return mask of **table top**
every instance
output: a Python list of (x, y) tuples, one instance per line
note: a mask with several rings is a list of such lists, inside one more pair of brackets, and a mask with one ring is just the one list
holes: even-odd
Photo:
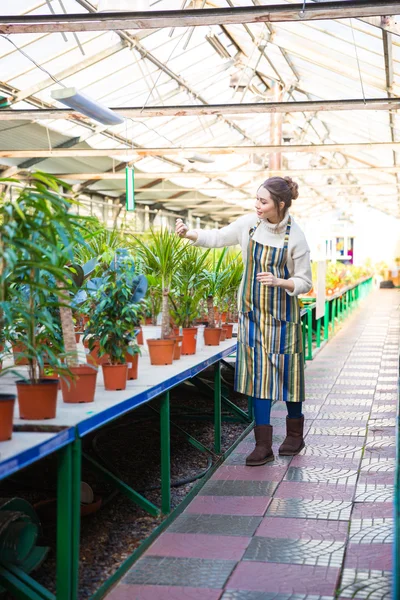
[(0, 443), (0, 480), (19, 470), (24, 468), (36, 461), (70, 443), (75, 439), (75, 429), (69, 428), (57, 433), (18, 432), (14, 432), (11, 440)]
[[(221, 343), (218, 347), (210, 346), (204, 347), (194, 355), (182, 357), (171, 365), (161, 366), (152, 366), (145, 348), (139, 360), (138, 380), (128, 381), (126, 390), (120, 391), (105, 391), (103, 381), (102, 372), (99, 368), (95, 399), (93, 403), (73, 404), (65, 404), (62, 400), (61, 392), (59, 392), (56, 418), (36, 421), (19, 420), (17, 402), (14, 422), (14, 426), (31, 425), (42, 425), (48, 432), (55, 428), (68, 427), (76, 427), (79, 436), (83, 436), (114, 419), (147, 402), (197, 374), (209, 366), (227, 356), (236, 350), (236, 340), (231, 339)], [(0, 379), (0, 386), (2, 391), (15, 393), (14, 376), (8, 375)]]

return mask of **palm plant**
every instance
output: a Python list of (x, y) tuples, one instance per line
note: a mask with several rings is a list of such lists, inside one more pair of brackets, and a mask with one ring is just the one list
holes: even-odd
[(203, 251), (196, 247), (188, 246), (173, 277), (172, 292), (170, 297), (173, 308), (171, 312), (175, 323), (179, 326), (186, 328), (190, 327), (199, 313), (199, 306), (203, 296), (203, 292), (202, 287), (205, 281), (204, 268), (206, 264), (210, 250)]
[(138, 245), (138, 251), (143, 261), (145, 272), (159, 278), (161, 282), (162, 296), (162, 312), (161, 339), (167, 339), (171, 331), (170, 325), (169, 304), (169, 299), (173, 278), (186, 251), (186, 244), (179, 238), (167, 229), (156, 231), (152, 230), (146, 242), (138, 238), (135, 238)]
[(239, 253), (234, 255), (230, 253), (225, 256), (227, 261), (226, 268), (228, 275), (227, 279), (223, 283), (223, 287), (219, 290), (219, 295), (223, 302), (224, 302), (227, 314), (227, 321), (232, 321), (237, 310), (237, 296), (239, 287), (242, 279), (244, 267)]
[(216, 327), (215, 321), (214, 300), (225, 287), (230, 275), (229, 266), (226, 264), (225, 257), (227, 253), (227, 248), (224, 248), (221, 253), (214, 249), (202, 274), (204, 283), (203, 289), (205, 290), (206, 296), (208, 319), (208, 327), (212, 328)]

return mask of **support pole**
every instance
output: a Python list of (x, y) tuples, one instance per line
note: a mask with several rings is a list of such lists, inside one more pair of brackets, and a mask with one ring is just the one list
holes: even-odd
[(221, 454), (221, 419), (222, 421), (221, 412), (221, 365), (219, 360), (214, 365), (214, 449), (217, 454)]
[(161, 460), (161, 509), (164, 514), (168, 514), (171, 509), (171, 476), (170, 453), (170, 400), (169, 391), (161, 396), (160, 411), (160, 438)]
[(71, 534), (72, 512), (72, 462), (72, 446), (68, 445), (59, 450), (58, 457), (57, 505), (57, 530), (56, 555), (57, 559), (56, 576), (57, 600), (71, 600), (72, 596), (72, 538)]

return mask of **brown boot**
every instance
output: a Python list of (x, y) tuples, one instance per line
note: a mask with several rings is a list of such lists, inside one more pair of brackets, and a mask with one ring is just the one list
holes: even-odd
[(304, 416), (298, 418), (292, 418), (286, 417), (286, 437), (285, 439), (279, 448), (279, 455), (288, 456), (292, 456), (298, 454), (305, 446), (303, 437), (304, 421)]
[(252, 453), (246, 457), (246, 466), (259, 466), (274, 460), (274, 455), (272, 449), (272, 432), (273, 430), (271, 425), (260, 425), (254, 427), (256, 446)]

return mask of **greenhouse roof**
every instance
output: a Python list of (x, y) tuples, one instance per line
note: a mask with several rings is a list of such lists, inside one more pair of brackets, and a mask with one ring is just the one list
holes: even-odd
[[(364, 17), (358, 18), (250, 23), (103, 31), (77, 31), (65, 33), (53, 30), (0, 34), (0, 94), (11, 102), (10, 108), (0, 109), (0, 167), (3, 176), (26, 176), (35, 169), (60, 175), (78, 191), (111, 197), (125, 197), (125, 165), (135, 166), (136, 202), (184, 214), (189, 209), (196, 216), (208, 216), (219, 223), (231, 220), (252, 207), (257, 186), (273, 172), (291, 175), (300, 182), (300, 198), (294, 208), (304, 216), (317, 216), (330, 211), (351, 217), (353, 205), (361, 203), (400, 218), (398, 165), (399, 133), (398, 98), (400, 94), (400, 31), (391, 17)], [(71, 86), (125, 117), (123, 124), (108, 126), (69, 110), (52, 98), (52, 91)], [(95, 13), (99, 4), (85, 0), (15, 0), (2, 7), (2, 15), (60, 15)], [(185, 9), (244, 7), (243, 2), (186, 0)], [(150, 1), (150, 11), (182, 9), (181, 0)], [(270, 6), (274, 2), (248, 1), (246, 6)], [(139, 10), (144, 1), (130, 1), (131, 10)], [(273, 112), (266, 104), (289, 103)], [(191, 107), (185, 117), (181, 114), (185, 107)], [(360, 100), (354, 106), (347, 100)]]

